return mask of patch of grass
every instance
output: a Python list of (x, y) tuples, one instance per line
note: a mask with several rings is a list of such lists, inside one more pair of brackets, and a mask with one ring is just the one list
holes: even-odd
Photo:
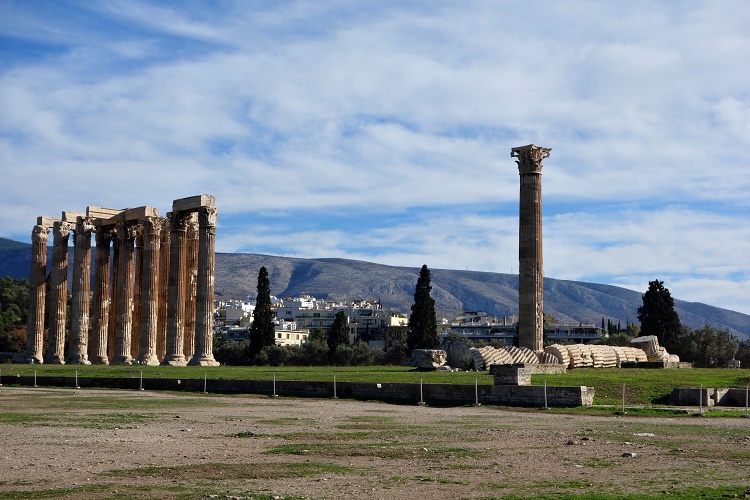
[(305, 462), (303, 463), (251, 463), (245, 464), (213, 463), (177, 466), (154, 466), (131, 469), (120, 469), (108, 471), (103, 475), (117, 477), (140, 478), (154, 478), (174, 480), (205, 481), (217, 481), (267, 479), (274, 478), (296, 478), (313, 476), (325, 474), (362, 474), (366, 469), (342, 466), (334, 464), (315, 462)]
[(32, 426), (55, 426), (97, 429), (120, 428), (141, 424), (158, 417), (153, 414), (123, 413), (83, 414), (78, 413), (40, 414), (18, 412), (12, 413), (0, 414), (0, 423), (13, 424), (20, 424)]
[(86, 497), (89, 494), (104, 491), (110, 489), (110, 485), (84, 485), (75, 487), (38, 490), (28, 490), (0, 491), (0, 500), (11, 499), (15, 500), (30, 499), (61, 498), (76, 496)]
[(569, 370), (564, 374), (550, 375), (544, 374), (532, 375), (532, 382), (538, 386), (546, 382), (548, 386), (595, 386), (594, 404), (618, 405), (621, 401), (623, 383), (626, 388), (625, 401), (626, 405), (638, 405), (661, 404), (666, 402), (674, 387), (736, 387), (740, 388), (750, 384), (750, 374), (745, 370), (707, 369), (620, 369), (616, 368), (604, 369), (585, 368), (581, 369)]
[(328, 442), (320, 443), (284, 444), (276, 446), (264, 453), (269, 454), (283, 454), (340, 457), (374, 457), (394, 459), (432, 458), (439, 459), (446, 457), (474, 457), (484, 455), (484, 451), (461, 448), (427, 448), (429, 444), (423, 443), (384, 442), (372, 443), (337, 443)]
[(619, 465), (617, 461), (610, 459), (605, 459), (594, 457), (586, 461), (585, 465), (592, 468), (607, 468)]

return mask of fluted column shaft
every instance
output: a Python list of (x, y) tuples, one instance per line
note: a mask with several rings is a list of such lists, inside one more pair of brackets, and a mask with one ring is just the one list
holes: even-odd
[(171, 233), (170, 262), (169, 268), (167, 326), (166, 351), (165, 357), (161, 364), (165, 365), (182, 366), (186, 364), (184, 353), (184, 300), (186, 253), (186, 214), (178, 212), (167, 214), (170, 219)]
[(542, 225), (541, 174), (528, 173), (521, 175), (521, 205), (525, 207), (520, 213), (519, 240), (519, 317), (526, 318), (519, 326), (519, 347), (527, 347), (535, 351), (543, 350), (543, 270)]
[(195, 352), (190, 362), (191, 365), (210, 366), (216, 366), (220, 364), (214, 359), (212, 351), (213, 345), (213, 312), (215, 265), (215, 243), (217, 216), (216, 208), (202, 207), (199, 211), (199, 239), (196, 314)]
[(112, 232), (113, 237), (112, 242), (113, 247), (111, 264), (112, 268), (110, 299), (110, 303), (108, 327), (108, 344), (107, 351), (109, 361), (114, 360), (115, 356), (115, 342), (116, 320), (117, 315), (116, 310), (118, 299), (118, 291), (120, 260), (120, 235), (115, 227)]
[(30, 278), (29, 309), (27, 331), (27, 346), (25, 360), (31, 363), (43, 363), (43, 345), (46, 292), (46, 274), (48, 227), (37, 224), (32, 231), (32, 252)]
[(134, 263), (135, 268), (134, 275), (133, 301), (132, 320), (131, 357), (138, 360), (140, 353), (141, 310), (142, 298), (142, 280), (144, 252), (144, 242), (143, 229), (140, 223), (134, 229), (136, 233), (134, 241), (135, 241)]
[(96, 254), (94, 276), (94, 287), (92, 301), (92, 334), (90, 352), (90, 361), (95, 364), (109, 364), (108, 351), (109, 314), (110, 306), (110, 247), (112, 238), (110, 230), (99, 227), (96, 231)]
[(159, 260), (158, 295), (158, 303), (157, 348), (157, 356), (161, 361), (166, 355), (167, 308), (168, 302), (169, 270), (170, 258), (171, 239), (169, 219), (165, 217), (163, 219), (163, 225), (161, 233), (161, 244)]
[(195, 352), (196, 320), (196, 300), (198, 268), (198, 213), (191, 213), (188, 219), (186, 235), (186, 271), (184, 323), (184, 347), (183, 351), (187, 362), (189, 362)]
[(45, 363), (58, 364), (64, 364), (65, 332), (67, 313), (66, 309), (67, 303), (68, 246), (70, 230), (70, 223), (62, 221), (54, 222), (53, 233), (54, 237), (53, 244), (53, 257), (50, 281), (51, 281), (48, 347)]
[(90, 271), (91, 255), (91, 234), (94, 228), (89, 219), (79, 216), (75, 227), (74, 242), (74, 260), (71, 313), (71, 333), (68, 363), (77, 364), (90, 364), (88, 357), (88, 336), (90, 309), (90, 287), (91, 275)]
[(160, 263), (160, 248), (163, 219), (153, 217), (149, 217), (141, 221), (144, 242), (142, 264), (143, 274), (141, 284), (140, 340), (140, 346), (138, 359), (141, 364), (152, 365), (159, 365), (157, 354), (157, 336), (159, 301), (158, 287)]
[(534, 351), (541, 351), (543, 347), (543, 255), (542, 232), (542, 160), (549, 156), (550, 149), (530, 145), (512, 149), (511, 156), (517, 157), (520, 179), (519, 233), (519, 346), (528, 348)]
[(117, 291), (115, 309), (115, 353), (111, 363), (120, 364), (128, 364), (132, 361), (131, 352), (133, 296), (133, 262), (135, 234), (132, 227), (128, 227), (120, 221), (117, 226), (119, 245)]

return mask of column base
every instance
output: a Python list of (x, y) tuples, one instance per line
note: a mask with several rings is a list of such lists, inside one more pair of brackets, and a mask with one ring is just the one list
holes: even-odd
[(43, 364), (43, 358), (40, 356), (31, 356), (24, 354), (18, 353), (13, 355), (12, 359), (12, 363), (21, 364)]
[(139, 358), (139, 364), (143, 365), (152, 366), (158, 366), (160, 363), (158, 359), (155, 354), (150, 354), (146, 355), (141, 355)]
[(49, 356), (44, 359), (44, 363), (49, 364), (65, 364), (65, 360), (62, 357), (58, 356)]
[(133, 358), (131, 356), (127, 355), (123, 355), (119, 356), (116, 356), (111, 362), (111, 364), (116, 365), (131, 365), (132, 363)]
[(193, 356), (189, 362), (188, 361), (188, 366), (206, 366), (211, 367), (220, 365), (221, 364), (212, 357), (214, 356)]
[(67, 362), (69, 364), (90, 365), (91, 363), (87, 358), (86, 356), (70, 356)]
[(109, 361), (107, 356), (93, 356), (90, 360), (92, 364), (101, 365), (108, 365)]
[(167, 355), (161, 363), (160, 366), (186, 366), (187, 364), (184, 355)]

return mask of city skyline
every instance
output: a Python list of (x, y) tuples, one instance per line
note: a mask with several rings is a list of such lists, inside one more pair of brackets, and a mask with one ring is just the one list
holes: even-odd
[(750, 118), (750, 69), (740, 63), (750, 50), (750, 10), (744, 2), (522, 2), (376, 2), (191, 2), (166, 6), (159, 2), (0, 2), (0, 158), (6, 195), (1, 201), (0, 236), (26, 242), (38, 215), (58, 216), (62, 210), (83, 211), (87, 205), (124, 208), (135, 203), (169, 211), (173, 199), (204, 193), (214, 194), (219, 213), (216, 250), (309, 258), (340, 257), (392, 265), (518, 273), (518, 170), (509, 150), (530, 143), (552, 148), (543, 166), (545, 277), (611, 284), (645, 292), (649, 280), (661, 279), (676, 298), (750, 313), (750, 221), (748, 217)]

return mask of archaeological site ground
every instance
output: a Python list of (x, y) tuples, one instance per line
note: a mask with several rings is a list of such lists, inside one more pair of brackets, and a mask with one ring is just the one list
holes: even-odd
[(742, 498), (750, 494), (750, 419), (735, 417), (702, 418), (672, 414), (666, 417), (579, 414), (574, 410), (511, 409), (484, 405), (445, 407), (321, 398), (296, 398), (240, 395), (10, 386), (6, 383), (0, 389), (2, 451), (0, 455), (0, 498), (383, 498), (641, 498), (669, 495), (675, 498)]

